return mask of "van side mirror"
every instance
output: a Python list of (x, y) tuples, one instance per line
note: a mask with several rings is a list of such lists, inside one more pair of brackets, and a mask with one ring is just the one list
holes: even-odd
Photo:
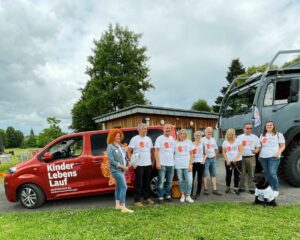
[(54, 158), (52, 153), (48, 152), (46, 152), (42, 158), (43, 161), (48, 162), (53, 160)]
[(290, 95), (288, 99), (288, 103), (298, 102), (299, 96), (299, 83), (300, 79), (293, 79), (291, 80), (290, 89)]

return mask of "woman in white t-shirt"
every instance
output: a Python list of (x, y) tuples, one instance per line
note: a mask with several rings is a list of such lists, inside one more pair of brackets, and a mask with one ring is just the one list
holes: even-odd
[(279, 184), (277, 174), (278, 167), (280, 162), (280, 157), (285, 148), (285, 140), (283, 135), (277, 131), (273, 122), (268, 120), (265, 125), (262, 135), (260, 136), (261, 146), (261, 151), (259, 157), (260, 157), (260, 161), (269, 183), (274, 191), (274, 196), (278, 198), (279, 192)]
[(241, 142), (236, 138), (236, 134), (235, 129), (229, 128), (226, 133), (225, 140), (223, 143), (222, 148), (222, 152), (225, 159), (226, 177), (226, 187), (227, 187), (225, 192), (228, 193), (230, 192), (230, 187), (232, 175), (233, 172), (234, 174), (234, 193), (238, 195), (239, 195), (239, 191), (238, 190), (240, 178), (241, 170), (241, 163), (243, 150), (243, 146)]
[(179, 131), (178, 140), (175, 144), (175, 167), (179, 183), (179, 188), (181, 193), (181, 197), (180, 202), (182, 202), (186, 201), (190, 203), (194, 202), (191, 197), (192, 181), (192, 173), (193, 151), (193, 146), (191, 141), (187, 139), (187, 133), (185, 129), (183, 129)]
[(200, 131), (196, 131), (194, 134), (195, 141), (193, 144), (194, 149), (193, 150), (194, 159), (193, 164), (193, 171), (192, 169), (193, 177), (192, 192), (193, 194), (194, 185), (194, 181), (196, 173), (197, 173), (197, 177), (198, 181), (197, 184), (197, 188), (195, 198), (196, 200), (200, 195), (202, 187), (202, 180), (205, 167), (205, 161), (206, 157), (204, 149), (205, 147), (201, 140), (201, 137), (202, 135)]

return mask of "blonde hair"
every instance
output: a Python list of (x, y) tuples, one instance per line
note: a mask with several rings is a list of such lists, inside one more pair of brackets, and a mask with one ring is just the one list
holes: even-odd
[(200, 131), (196, 131), (194, 134), (194, 137), (198, 135), (199, 136), (201, 137), (203, 134), (204, 133)]
[(186, 129), (181, 129), (178, 133), (178, 141), (182, 141), (179, 136), (183, 133), (185, 133), (187, 136), (187, 132)]
[(233, 135), (234, 137), (236, 133), (235, 129), (231, 128), (229, 128), (226, 132), (225, 138), (228, 142), (228, 136)]

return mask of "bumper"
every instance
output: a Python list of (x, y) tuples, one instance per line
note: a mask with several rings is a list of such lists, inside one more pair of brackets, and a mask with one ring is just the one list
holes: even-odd
[(16, 191), (16, 186), (13, 184), (11, 183), (14, 181), (10, 181), (10, 175), (9, 175), (4, 178), (4, 185), (6, 197), (8, 201), (13, 202), (17, 202)]

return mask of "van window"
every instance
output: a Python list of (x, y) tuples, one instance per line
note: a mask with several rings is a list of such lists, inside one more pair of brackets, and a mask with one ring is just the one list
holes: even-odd
[(51, 146), (47, 152), (51, 152), (53, 155), (54, 160), (59, 159), (64, 159), (73, 158), (77, 157), (81, 155), (83, 150), (83, 138), (81, 137), (73, 137), (75, 138), (71, 138), (65, 139)]
[(291, 81), (289, 80), (285, 81), (279, 81), (275, 83), (277, 84), (271, 83), (269, 84), (266, 91), (265, 96), (264, 102), (264, 106), (268, 106), (275, 105), (284, 104), (288, 103), (288, 99), (290, 95), (290, 89)]
[(163, 134), (163, 130), (161, 129), (148, 129), (147, 133), (147, 137), (148, 135), (151, 139), (154, 147), (155, 142), (157, 138), (158, 137)]
[(108, 133), (100, 133), (102, 134), (97, 134), (91, 135), (91, 141), (92, 155), (95, 156), (103, 155), (104, 153), (105, 150), (106, 152), (107, 145), (106, 140), (107, 142), (107, 137)]

